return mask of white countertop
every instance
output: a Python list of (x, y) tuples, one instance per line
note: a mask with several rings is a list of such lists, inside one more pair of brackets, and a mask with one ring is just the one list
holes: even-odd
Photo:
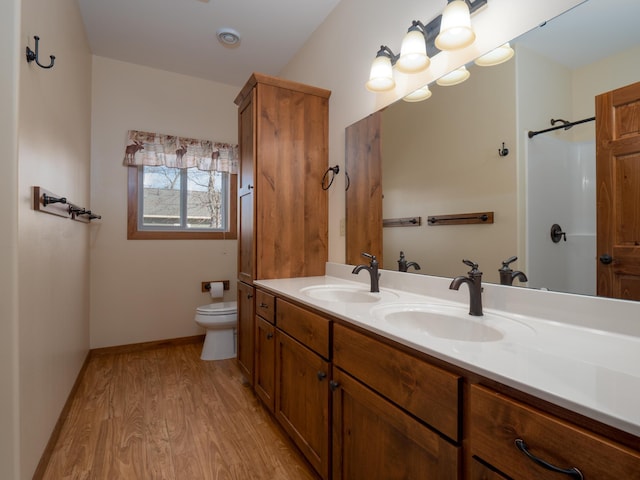
[(327, 276), (255, 281), (255, 284), (284, 297), (292, 299), (420, 351), (640, 437), (640, 314), (640, 308), (635, 303), (493, 285), (485, 285), (483, 294), (484, 316), (469, 319), (488, 327), (493, 326), (502, 333), (487, 341), (472, 341), (441, 338), (423, 330), (409, 331), (383, 320), (379, 312), (397, 305), (441, 305), (445, 308), (469, 308), (469, 294), (465, 285), (458, 291), (448, 290), (449, 279), (382, 271), (379, 300), (371, 303), (354, 303), (319, 300), (306, 295), (301, 289), (322, 285), (350, 285), (361, 288), (369, 282), (368, 271), (353, 276), (349, 265), (327, 264)]

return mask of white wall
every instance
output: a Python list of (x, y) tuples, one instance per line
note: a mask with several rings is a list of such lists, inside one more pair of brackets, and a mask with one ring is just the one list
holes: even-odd
[[(20, 478), (31, 478), (37, 464), (88, 351), (89, 342), (89, 225), (35, 211), (31, 204), (32, 186), (41, 186), (80, 205), (89, 207), (89, 185), (91, 57), (76, 0), (22, 0), (20, 47), (19, 145), (18, 156), (18, 293), (20, 438), (16, 441), (20, 449)], [(48, 63), (50, 53), (57, 57), (55, 67), (46, 70), (24, 60), (24, 43), (34, 47), (33, 35), (40, 35), (41, 61)]]
[(19, 478), (19, 418), (20, 414), (18, 388), (19, 383), (18, 360), (18, 287), (17, 282), (18, 238), (18, 193), (17, 189), (18, 179), (18, 135), (19, 53), (23, 53), (20, 43), (20, 0), (4, 0), (0, 6), (0, 63), (3, 67), (0, 72), (0, 152), (2, 160), (2, 175), (0, 175), (0, 226), (0, 308), (0, 381), (2, 385), (0, 392), (0, 478), (7, 479)]
[(231, 290), (225, 294), (225, 300), (236, 299), (236, 240), (127, 240), (127, 167), (122, 166), (127, 130), (131, 129), (179, 135), (224, 142), (237, 143), (237, 109), (233, 102), (240, 88), (94, 56), (93, 69), (91, 205), (103, 218), (92, 232), (91, 245), (91, 347), (95, 348), (196, 335), (204, 332), (194, 323), (195, 307), (212, 301), (201, 289), (201, 281), (231, 280)]

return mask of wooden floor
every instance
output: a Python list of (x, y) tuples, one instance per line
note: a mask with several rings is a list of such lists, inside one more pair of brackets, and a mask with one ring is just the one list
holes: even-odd
[(50, 480), (75, 479), (183, 479), (187, 480), (206, 479), (291, 479), (300, 480), (316, 478), (268, 413), (259, 403), (237, 369), (235, 360), (206, 362), (199, 359), (200, 343), (156, 348), (130, 353), (99, 354), (91, 357), (42, 478)]

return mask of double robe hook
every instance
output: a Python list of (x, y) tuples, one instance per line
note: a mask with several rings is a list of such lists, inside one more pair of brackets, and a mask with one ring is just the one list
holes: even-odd
[(39, 62), (39, 40), (40, 40), (39, 36), (34, 36), (35, 42), (35, 51), (31, 50), (29, 46), (26, 47), (26, 58), (28, 63), (35, 61), (37, 65), (44, 69), (48, 69), (54, 67), (55, 58), (54, 54), (49, 56), (51, 61), (49, 65), (44, 65)]

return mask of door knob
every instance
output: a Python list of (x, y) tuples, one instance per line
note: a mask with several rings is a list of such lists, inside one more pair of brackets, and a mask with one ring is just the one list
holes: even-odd
[(600, 255), (599, 260), (600, 262), (605, 265), (611, 264), (613, 260), (611, 256), (607, 253)]

